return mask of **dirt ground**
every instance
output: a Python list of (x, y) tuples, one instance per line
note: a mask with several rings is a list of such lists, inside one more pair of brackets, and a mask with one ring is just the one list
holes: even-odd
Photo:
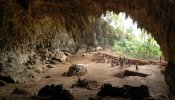
[[(126, 67), (128, 68), (121, 69), (118, 67), (113, 67), (112, 68), (110, 64), (102, 63), (97, 63), (94, 61), (92, 61), (93, 57), (93, 53), (89, 53), (82, 56), (81, 55), (74, 57), (72, 57), (70, 62), (67, 64), (59, 64), (54, 66), (54, 68), (50, 69), (47, 71), (43, 73), (41, 73), (42, 77), (43, 78), (39, 81), (20, 84), (9, 84), (3, 87), (0, 87), (0, 96), (8, 96), (10, 100), (14, 100), (14, 97), (9, 96), (16, 87), (24, 88), (33, 94), (36, 94), (39, 89), (49, 84), (55, 84), (55, 85), (59, 84), (63, 84), (64, 88), (70, 91), (74, 96), (76, 100), (88, 100), (90, 96), (91, 97), (96, 97), (96, 95), (99, 90), (89, 90), (81, 88), (71, 88), (72, 84), (76, 83), (78, 77), (65, 77), (64, 78), (63, 73), (68, 71), (69, 67), (73, 64), (86, 64), (87, 72), (88, 73), (84, 76), (80, 77), (82, 79), (96, 80), (102, 85), (105, 83), (110, 83), (114, 86), (120, 86), (118, 87), (125, 85), (139, 86), (142, 84), (146, 85), (149, 87), (150, 93), (153, 97), (158, 98), (161, 100), (165, 100), (165, 98), (168, 92), (168, 87), (165, 82), (164, 80), (164, 76), (162, 75), (160, 70), (161, 70), (158, 65), (146, 65), (140, 66), (138, 71), (149, 75), (146, 77), (141, 77), (133, 76), (125, 78), (118, 78), (114, 75), (119, 72), (126, 69), (135, 71), (135, 65), (131, 65), (131, 67)], [(108, 100), (116, 100), (116, 99), (117, 98), (111, 98), (109, 97), (105, 99)], [(23, 97), (25, 98), (20, 98), (23, 100), (27, 100), (27, 97)], [(51, 76), (51, 78), (44, 78), (47, 76)], [(118, 98), (117, 100), (125, 100), (121, 98), (120, 99)]]

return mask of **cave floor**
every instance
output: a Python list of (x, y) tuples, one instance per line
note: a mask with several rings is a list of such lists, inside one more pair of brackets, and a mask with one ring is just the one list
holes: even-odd
[[(93, 61), (92, 62), (93, 56), (89, 53), (84, 56), (80, 56), (72, 57), (71, 61), (67, 64), (62, 64), (54, 65), (54, 68), (50, 69), (43, 73), (41, 73), (42, 78), (38, 81), (34, 82), (30, 82), (21, 84), (9, 84), (3, 87), (0, 87), (0, 96), (8, 96), (7, 99), (12, 100), (16, 99), (21, 100), (30, 100), (27, 96), (23, 97), (9, 96), (16, 87), (23, 88), (27, 90), (33, 94), (36, 94), (39, 89), (49, 84), (63, 84), (64, 88), (70, 91), (74, 96), (76, 100), (88, 100), (90, 96), (91, 97), (96, 97), (96, 95), (99, 90), (89, 90), (82, 88), (71, 88), (72, 84), (75, 84), (78, 78), (79, 77), (65, 77), (64, 78), (63, 73), (68, 71), (69, 67), (73, 64), (84, 64), (88, 65), (86, 67), (88, 71), (86, 75), (81, 77), (81, 79), (97, 80), (102, 86), (105, 83), (110, 83), (114, 86), (121, 86), (126, 85), (139, 86), (142, 84), (147, 85), (149, 88), (150, 93), (153, 97), (158, 98), (160, 99), (158, 100), (166, 100), (166, 96), (169, 91), (168, 92), (168, 87), (165, 82), (164, 80), (164, 76), (162, 75), (160, 70), (161, 70), (158, 65), (147, 65), (139, 66), (139, 68), (138, 72), (144, 73), (149, 75), (146, 77), (144, 77), (132, 76), (124, 78), (118, 78), (114, 75), (119, 72), (126, 69), (128, 70), (135, 71), (135, 65), (131, 65), (131, 67), (126, 67), (128, 68), (121, 69), (117, 67), (113, 67), (112, 68), (110, 64), (102, 63), (97, 63)], [(116, 100), (116, 98), (112, 98), (108, 97), (104, 100)], [(126, 100), (121, 98), (117, 98), (117, 100)], [(51, 78), (45, 78), (45, 76), (51, 76)]]

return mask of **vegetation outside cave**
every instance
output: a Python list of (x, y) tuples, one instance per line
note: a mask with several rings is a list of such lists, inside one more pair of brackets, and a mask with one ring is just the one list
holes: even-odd
[[(109, 31), (108, 32), (112, 32), (115, 34), (115, 38), (109, 39), (107, 39), (111, 37), (105, 36), (102, 42), (108, 42), (105, 44), (110, 44), (115, 52), (120, 54), (124, 56), (141, 59), (148, 60), (158, 60), (162, 53), (160, 50), (160, 47), (151, 35), (151, 34), (144, 29), (138, 28), (137, 23), (134, 23), (132, 19), (129, 17), (124, 13), (115, 14), (112, 12), (107, 12), (105, 16), (103, 15), (101, 19), (107, 24), (103, 24), (106, 25), (110, 25)], [(105, 33), (107, 34), (109, 33)]]

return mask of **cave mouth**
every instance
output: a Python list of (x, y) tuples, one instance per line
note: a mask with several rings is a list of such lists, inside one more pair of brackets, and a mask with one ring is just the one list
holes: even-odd
[[(110, 32), (107, 31), (109, 35), (113, 33), (115, 38), (111, 37), (112, 38), (107, 41), (105, 42), (109, 42), (108, 45), (112, 41), (108, 41), (111, 40), (112, 40), (113, 44), (111, 44), (114, 52), (118, 53), (127, 57), (129, 57), (146, 60), (150, 60), (158, 61), (162, 55), (162, 53), (160, 49), (160, 47), (156, 40), (152, 37), (151, 33), (150, 33), (143, 28), (140, 28), (137, 23), (137, 21), (135, 21), (128, 15), (124, 12), (121, 12), (117, 14), (116, 13), (107, 11), (106, 14), (101, 16), (102, 21), (103, 20), (113, 28), (111, 28), (109, 27)], [(105, 37), (103, 38), (109, 38), (107, 37), (103, 36)]]
[[(165, 71), (165, 78), (171, 90), (175, 95), (175, 77), (174, 73), (175, 57), (174, 38), (173, 40), (175, 29), (174, 18), (174, 6), (175, 4), (173, 0), (165, 1), (167, 0), (161, 1), (157, 0), (151, 1), (136, 0), (135, 2), (130, 2), (127, 0), (118, 1), (110, 0), (90, 0), (86, 1), (78, 0), (64, 0), (66, 1), (58, 0), (38, 0), (34, 1), (30, 0), (24, 0), (24, 2), (21, 0), (11, 0), (7, 1), (2, 1), (0, 5), (0, 12), (1, 10), (0, 19), (0, 46), (3, 48), (0, 48), (0, 64), (4, 68), (1, 72), (7, 73), (14, 78), (18, 80), (24, 79), (25, 83), (25, 76), (29, 76), (33, 79), (40, 73), (44, 70), (43, 66), (38, 65), (42, 60), (48, 64), (54, 64), (58, 62), (64, 64), (64, 57), (60, 57), (57, 51), (58, 55), (53, 54), (54, 50), (70, 52), (81, 52), (81, 49), (95, 46), (99, 45), (97, 39), (101, 39), (97, 36), (102, 33), (98, 31), (99, 27), (94, 28), (95, 32), (89, 31), (83, 32), (85, 26), (89, 23), (94, 22), (104, 13), (108, 10), (113, 11), (117, 13), (120, 11), (126, 12), (131, 15), (133, 19), (138, 21), (138, 26), (143, 27), (148, 30), (160, 45), (163, 52), (163, 54), (168, 62), (168, 66)], [(145, 45), (139, 50), (143, 50), (146, 55), (150, 51), (146, 51), (145, 47), (152, 50), (154, 47), (152, 48), (147, 45)], [(34, 69), (37, 73), (36, 76), (31, 73), (27, 73), (28, 70)], [(131, 54), (136, 54), (133, 52), (127, 50), (123, 53), (126, 55)], [(124, 42), (118, 44), (122, 47), (128, 46), (125, 40)], [(122, 49), (116, 48), (116, 44), (113, 50), (120, 51), (118, 50), (125, 51)], [(109, 40), (104, 39), (104, 41), (112, 40), (112, 38), (107, 39)], [(65, 53), (66, 52), (61, 52), (60, 56), (61, 55)], [(96, 24), (91, 24), (89, 25), (96, 26)], [(34, 60), (41, 59), (39, 62)], [(116, 35), (111, 35), (112, 37)], [(26, 73), (26, 74), (20, 74), (22, 73)], [(110, 42), (113, 44), (113, 41)], [(132, 45), (128, 47), (132, 47)], [(140, 53), (138, 51), (136, 53)]]

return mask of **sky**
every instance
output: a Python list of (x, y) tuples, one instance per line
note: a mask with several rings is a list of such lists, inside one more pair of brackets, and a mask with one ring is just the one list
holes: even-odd
[[(137, 27), (137, 22), (133, 22), (133, 21), (129, 15), (126, 19), (125, 15), (126, 17), (126, 14), (122, 12), (121, 13), (120, 12), (118, 16), (121, 18), (122, 18), (122, 22), (120, 23), (123, 23), (124, 27), (124, 32), (126, 28), (127, 29), (131, 27), (136, 38), (139, 39), (140, 39), (141, 33), (141, 29)], [(115, 28), (117, 27), (117, 26), (114, 20), (112, 20), (110, 24), (112, 26)], [(105, 20), (106, 20), (108, 19), (104, 16), (101, 17)]]

